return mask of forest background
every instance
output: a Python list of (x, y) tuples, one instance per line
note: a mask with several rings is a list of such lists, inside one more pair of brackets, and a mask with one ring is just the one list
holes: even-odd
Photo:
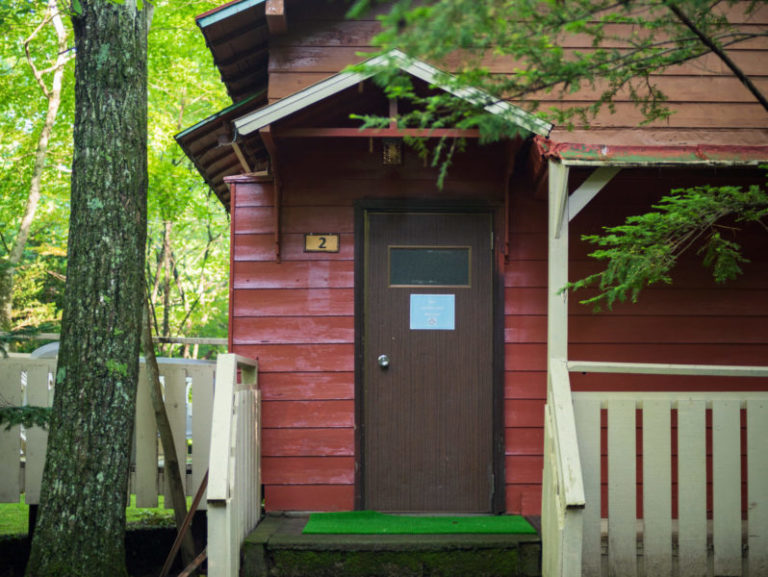
[[(65, 284), (74, 108), (74, 39), (66, 2), (54, 0), (6, 0), (0, 4), (0, 178), (0, 309), (0, 330), (4, 348), (27, 353), (42, 343), (24, 338), (32, 334), (59, 333)], [(146, 276), (155, 336), (227, 337), (228, 215), (173, 139), (175, 134), (230, 103), (194, 17), (221, 4), (219, 0), (157, 0), (148, 40), (149, 189)], [(159, 345), (160, 355), (198, 357), (214, 355), (213, 346)]]

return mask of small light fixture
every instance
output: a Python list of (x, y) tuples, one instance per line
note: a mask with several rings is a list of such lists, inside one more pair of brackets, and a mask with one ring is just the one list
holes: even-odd
[(398, 138), (384, 138), (382, 141), (382, 161), (384, 165), (402, 165), (402, 140)]

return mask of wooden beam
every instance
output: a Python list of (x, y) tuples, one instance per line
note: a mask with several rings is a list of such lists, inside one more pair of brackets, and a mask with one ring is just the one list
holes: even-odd
[(568, 200), (567, 190), (569, 169), (558, 161), (549, 160), (548, 165), (549, 200), (548, 261), (548, 304), (547, 327), (548, 359), (558, 358), (567, 359), (568, 339), (568, 290), (562, 290), (568, 282), (568, 219), (563, 216), (567, 214)]
[(571, 221), (618, 173), (622, 169), (614, 166), (607, 166), (595, 169), (583, 183), (570, 195), (569, 204), (569, 221)]
[(246, 174), (252, 172), (252, 171), (238, 143), (236, 142), (232, 142), (232, 147), (234, 152)]
[(640, 363), (610, 362), (595, 361), (581, 361), (577, 360), (568, 362), (569, 372), (639, 374), (707, 376), (750, 377), (768, 377), (768, 366), (715, 365)]
[(475, 129), (418, 129), (384, 128), (361, 129), (355, 128), (293, 128), (275, 131), (275, 138), (378, 138), (401, 137), (438, 138), (445, 137), (470, 138), (475, 139), (480, 137), (479, 130)]
[(277, 35), (285, 33), (287, 30), (287, 22), (284, 3), (284, 0), (267, 0), (265, 8), (266, 19), (270, 35)]
[(279, 177), (278, 166), (278, 155), (271, 125), (268, 125), (258, 130), (262, 140), (270, 158), (270, 170), (274, 179), (274, 224), (275, 262), (281, 262), (281, 233), (280, 227), (281, 221), (280, 215), (281, 203), (281, 181)]

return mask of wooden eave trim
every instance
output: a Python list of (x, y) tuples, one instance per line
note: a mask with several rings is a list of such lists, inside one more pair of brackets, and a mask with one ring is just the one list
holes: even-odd
[(281, 259), (281, 180), (279, 176), (278, 165), (278, 154), (271, 125), (267, 125), (259, 129), (259, 134), (270, 158), (270, 173), (272, 174), (274, 181), (273, 189), (274, 193), (274, 234), (275, 256), (275, 262), (280, 263)]
[(371, 128), (367, 129), (351, 128), (292, 128), (275, 130), (274, 134), (275, 138), (372, 138), (406, 137), (425, 138), (438, 138), (447, 137), (476, 139), (480, 137), (479, 129), (429, 129), (395, 128)]
[(198, 26), (202, 29), (233, 16), (250, 8), (256, 6), (265, 2), (265, 0), (241, 0), (239, 1), (231, 2), (220, 7), (207, 12), (197, 17), (196, 19)]
[(271, 35), (277, 35), (285, 33), (287, 30), (287, 23), (285, 11), (284, 0), (267, 0), (265, 10), (267, 24)]

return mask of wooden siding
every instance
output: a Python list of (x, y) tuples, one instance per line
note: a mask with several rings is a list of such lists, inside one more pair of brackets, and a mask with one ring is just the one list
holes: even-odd
[[(760, 105), (720, 59), (711, 54), (652, 75), (649, 80), (666, 95), (673, 114), (669, 119), (639, 129), (642, 118), (626, 90), (617, 96), (615, 113), (604, 111), (590, 123), (590, 130), (578, 127), (573, 131), (556, 128), (551, 137), (558, 141), (630, 145), (701, 144), (764, 145), (768, 118)], [(337, 73), (346, 66), (360, 61), (374, 51), (370, 40), (379, 28), (373, 13), (353, 22), (344, 20), (344, 5), (324, 5), (321, 11), (311, 2), (298, 2), (289, 7), (290, 26), (287, 34), (274, 38), (270, 46), (268, 99), (273, 102)], [(765, 65), (768, 42), (765, 38), (747, 40), (727, 48), (729, 55), (764, 93), (768, 88), (768, 69)], [(747, 13), (748, 1), (724, 8), (733, 23), (746, 30), (768, 24), (768, 8), (762, 6), (751, 13)], [(591, 38), (576, 33), (563, 39), (562, 46), (565, 52), (590, 52)], [(508, 74), (521, 64), (507, 57), (488, 58), (485, 64), (494, 74)], [(578, 92), (563, 96), (567, 102), (586, 104), (595, 100), (601, 89), (599, 81), (594, 87), (586, 87)], [(541, 109), (561, 106), (557, 91), (540, 95)], [(629, 33), (629, 25), (615, 24), (608, 27), (607, 34), (621, 37), (624, 30)], [(447, 62), (433, 64), (444, 69), (457, 69), (462, 59), (458, 55)], [(620, 49), (628, 44), (614, 39), (609, 45)]]
[[(354, 508), (355, 483), (354, 386), (354, 202), (361, 198), (400, 198), (411, 195), (427, 198), (490, 200), (502, 205), (504, 189), (505, 146), (477, 149), (475, 144), (457, 161), (443, 192), (435, 187), (436, 173), (407, 150), (403, 167), (382, 167), (379, 150), (372, 154), (366, 139), (343, 139), (334, 141), (285, 139), (278, 142), (283, 167), (280, 211), (280, 263), (275, 260), (275, 227), (274, 184), (270, 179), (239, 177), (230, 182), (233, 198), (232, 241), (232, 307), (230, 335), (234, 352), (258, 359), (263, 400), (263, 478), (267, 510), (342, 510)], [(521, 450), (513, 447), (511, 456), (524, 457), (515, 474), (535, 486), (542, 449), (533, 449), (533, 458), (526, 458), (536, 439), (520, 439)], [(304, 234), (310, 232), (341, 233), (339, 253), (304, 253)], [(490, 168), (478, 178), (473, 168), (480, 153)]]
[[(467, 173), (459, 172), (442, 193), (433, 193), (433, 183), (415, 159), (385, 175), (367, 149), (368, 143), (344, 139), (333, 144), (346, 150), (348, 159), (331, 171), (321, 169), (324, 143), (286, 141), (282, 150), (291, 154), (295, 169), (284, 176), (281, 215), (281, 262), (275, 262), (273, 183), (235, 181), (233, 229), (233, 308), (231, 335), (235, 352), (259, 358), (263, 396), (264, 473), (267, 508), (342, 510), (354, 507), (354, 322), (353, 201), (359, 197), (393, 198), (396, 190), (423, 188), (424, 197), (464, 198)], [(647, 288), (637, 305), (618, 304), (613, 311), (597, 315), (571, 297), (569, 357), (576, 359), (652, 362), (759, 364), (768, 356), (768, 255), (763, 231), (747, 232), (748, 255), (752, 260), (741, 279), (722, 286), (712, 282), (695, 259), (685, 259), (675, 273), (673, 286)], [(505, 358), (504, 394), (506, 510), (513, 513), (539, 514), (543, 442), (543, 407), (546, 395), (546, 303), (545, 204), (522, 185), (512, 189), (509, 218), (509, 256), (504, 264)], [(760, 182), (761, 173), (654, 171), (650, 174), (635, 170), (623, 172), (572, 223), (571, 246), (572, 279), (595, 269), (579, 236), (619, 222), (627, 215), (646, 210), (656, 198), (673, 187), (696, 182), (731, 183), (751, 177)], [(303, 253), (303, 233), (312, 231), (341, 232), (341, 251), (327, 254)], [(575, 390), (608, 390), (616, 385), (611, 375), (571, 375)], [(680, 378), (674, 382), (678, 390), (723, 390), (730, 386), (722, 378)], [(625, 376), (622, 386), (648, 390), (669, 388), (664, 380)], [(501, 179), (478, 184), (476, 190), (497, 201), (504, 197)], [(766, 389), (765, 381), (753, 380), (743, 386), (756, 390)], [(313, 170), (303, 170), (303, 150), (312, 159)], [(355, 163), (357, 170), (347, 171), (344, 163)], [(584, 176), (575, 171), (572, 186)], [(366, 164), (374, 178), (366, 178)]]
[[(266, 506), (270, 510), (342, 510), (354, 507), (354, 202), (360, 198), (484, 198), (503, 203), (506, 161), (501, 147), (493, 147), (478, 165), (475, 150), (459, 157), (444, 191), (436, 190), (435, 173), (407, 151), (404, 167), (381, 166), (377, 140), (278, 139), (278, 170), (282, 183), (279, 217), (275, 212), (273, 183), (264, 179), (233, 179), (232, 306), (230, 338), (234, 352), (259, 358), (264, 405), (264, 470)], [(619, 304), (612, 312), (597, 316), (571, 298), (569, 357), (619, 361), (762, 364), (768, 356), (768, 332), (762, 329), (768, 319), (768, 273), (765, 237), (756, 236), (750, 241), (755, 262), (738, 282), (716, 286), (696, 262), (682, 262), (673, 286), (646, 289), (638, 305)], [(505, 357), (504, 393), (506, 504), (508, 513), (540, 514), (544, 401), (546, 396), (547, 202), (535, 198), (523, 170), (512, 179), (509, 203), (509, 253), (503, 264)], [(675, 114), (669, 121), (638, 129), (639, 115), (628, 101), (618, 101), (616, 115), (602, 114), (590, 131), (554, 132), (553, 137), (564, 141), (612, 144), (765, 144), (766, 115), (717, 59), (711, 55), (668, 70), (654, 78), (667, 93)], [(332, 75), (361, 58), (378, 26), (373, 16), (349, 23), (333, 5), (299, 2), (288, 6), (289, 32), (270, 42), (269, 99), (271, 103)], [(625, 215), (644, 211), (664, 191), (694, 182), (731, 184), (739, 173), (656, 170), (623, 172), (571, 224), (571, 277), (576, 279), (596, 270), (578, 236), (621, 221)], [(759, 85), (768, 88), (764, 44), (750, 42), (731, 49), (731, 55)], [(342, 247), (338, 253), (303, 253), (303, 235), (308, 232), (339, 232)], [(609, 375), (571, 376), (577, 390), (608, 390), (614, 382)], [(717, 390), (728, 386), (721, 378), (675, 381), (681, 388)], [(624, 387), (664, 387), (664, 382), (625, 376)], [(501, 58), (488, 63), (494, 73), (504, 74), (516, 63)], [(275, 221), (280, 220), (280, 263), (275, 260)], [(566, 50), (585, 50), (585, 38), (573, 37)], [(759, 10), (752, 22), (768, 23), (766, 10)], [(572, 170), (571, 189), (587, 174)], [(757, 171), (750, 175), (756, 183), (764, 180)], [(574, 98), (586, 99), (595, 94), (584, 92)], [(302, 111), (300, 120), (315, 120)]]

